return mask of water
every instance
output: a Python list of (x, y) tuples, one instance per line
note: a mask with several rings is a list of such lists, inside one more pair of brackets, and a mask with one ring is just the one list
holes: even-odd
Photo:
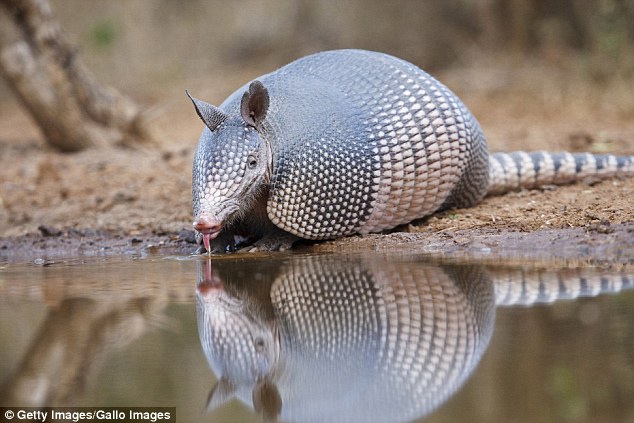
[(271, 255), (237, 255), (209, 260), (204, 257), (152, 257), (141, 259), (73, 260), (3, 265), (0, 277), (0, 406), (175, 406), (178, 422), (255, 422), (278, 417), (283, 421), (576, 422), (634, 422), (634, 293), (631, 275), (600, 272), (596, 269), (569, 269), (440, 263), (415, 255)]

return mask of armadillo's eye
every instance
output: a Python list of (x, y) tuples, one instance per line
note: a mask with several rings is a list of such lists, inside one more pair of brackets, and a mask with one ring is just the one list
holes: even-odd
[(254, 340), (256, 351), (260, 352), (264, 349), (265, 345), (265, 342), (263, 338), (259, 337)]
[(257, 165), (257, 159), (254, 155), (250, 155), (247, 159), (247, 164), (249, 169), (254, 169)]

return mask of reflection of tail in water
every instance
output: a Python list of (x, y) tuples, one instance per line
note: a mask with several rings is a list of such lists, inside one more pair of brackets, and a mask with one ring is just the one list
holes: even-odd
[[(269, 420), (279, 417), (294, 421), (407, 421), (430, 412), (462, 384), (473, 370), (489, 342), (494, 320), (494, 297), (493, 288), (484, 271), (477, 267), (440, 267), (419, 263), (372, 262), (361, 259), (336, 260), (325, 257), (294, 258), (269, 280), (230, 283), (223, 276), (245, 271), (243, 263), (224, 261), (214, 263), (216, 269), (201, 271), (197, 299), (201, 341), (211, 366), (220, 380), (210, 393), (209, 405), (213, 408), (234, 397), (253, 406)], [(268, 296), (262, 295), (262, 285), (268, 288)]]
[(536, 304), (548, 304), (560, 300), (568, 300), (580, 297), (591, 297), (603, 294), (615, 293), (634, 288), (634, 275), (630, 275), (618, 273), (599, 273), (594, 269), (565, 269), (556, 271), (540, 269), (518, 269), (490, 270), (489, 272), (494, 282), (496, 302), (496, 306), (530, 306)]

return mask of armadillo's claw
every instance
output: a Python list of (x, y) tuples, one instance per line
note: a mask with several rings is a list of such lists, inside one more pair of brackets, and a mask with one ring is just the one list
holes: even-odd
[(286, 232), (281, 231), (266, 235), (262, 238), (254, 243), (250, 246), (240, 249), (239, 252), (250, 252), (277, 251), (285, 251), (291, 249), (293, 243), (299, 239), (298, 237)]

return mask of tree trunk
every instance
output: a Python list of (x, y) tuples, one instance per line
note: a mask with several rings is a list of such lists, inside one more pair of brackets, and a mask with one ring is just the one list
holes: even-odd
[(60, 26), (54, 17), (48, 0), (0, 0), (0, 71), (40, 128), (49, 144), (62, 151), (76, 151), (92, 146), (123, 145), (131, 146), (136, 143), (153, 141), (149, 131), (147, 119), (133, 102), (113, 89), (99, 84), (79, 59), (76, 49), (66, 38)]

